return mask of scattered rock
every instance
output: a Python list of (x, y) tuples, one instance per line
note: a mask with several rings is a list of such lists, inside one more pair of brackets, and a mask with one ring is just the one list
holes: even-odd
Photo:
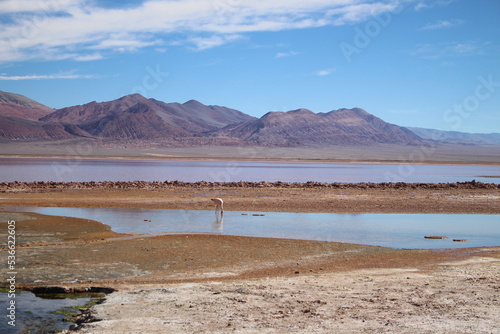
[(446, 236), (424, 236), (424, 238), (429, 239), (448, 239), (448, 237)]
[(209, 182), (205, 181), (191, 182), (175, 181), (167, 180), (163, 182), (157, 181), (107, 181), (97, 182), (93, 181), (87, 182), (61, 182), (47, 181), (25, 182), (13, 181), (15, 182), (0, 182), (0, 192), (35, 191), (49, 189), (153, 189), (176, 188), (182, 187), (187, 188), (239, 188), (243, 187), (248, 188), (302, 188), (363, 189), (373, 188), (380, 189), (437, 189), (441, 190), (450, 189), (500, 189), (500, 184), (479, 182), (475, 181), (448, 183), (416, 183), (394, 182), (370, 183), (372, 182), (348, 183), (342, 183), (336, 182), (332, 183), (318, 182), (268, 182), (264, 181), (256, 182), (245, 181), (233, 182)]

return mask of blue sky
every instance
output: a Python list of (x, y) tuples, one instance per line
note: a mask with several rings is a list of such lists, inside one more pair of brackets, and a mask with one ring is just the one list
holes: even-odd
[(22, 94), (54, 108), (111, 100), (133, 93), (168, 102), (184, 102), (193, 98), (205, 104), (224, 105), (258, 117), (269, 111), (285, 111), (304, 107), (319, 113), (335, 109), (359, 107), (389, 122), (401, 125), (470, 132), (500, 132), (500, 0), (437, 0), (433, 1), (411, 0), (169, 0), (165, 1), (65, 0), (1, 0), (0, 8), (0, 90)]

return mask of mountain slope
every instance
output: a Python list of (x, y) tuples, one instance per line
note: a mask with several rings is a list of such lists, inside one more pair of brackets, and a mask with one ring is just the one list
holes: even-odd
[(156, 105), (164, 110), (158, 114), (165, 120), (170, 123), (192, 132), (204, 132), (222, 128), (230, 124), (243, 122), (256, 119), (253, 117), (245, 114), (237, 110), (219, 106), (207, 106), (195, 100), (191, 100), (183, 104), (175, 103), (166, 103), (154, 100)]
[(13, 117), (21, 119), (30, 120), (36, 120), (54, 111), (54, 110), (48, 107), (26, 97), (22, 95), (4, 92), (0, 90), (0, 116), (9, 117)]
[(231, 123), (247, 121), (254, 118), (233, 109), (215, 106), (206, 106), (194, 100), (182, 104), (176, 103), (166, 103), (152, 99), (147, 99), (138, 94), (132, 94), (113, 101), (99, 103), (93, 102), (84, 105), (69, 107), (58, 110), (51, 114), (41, 118), (40, 121), (53, 123), (72, 124), (94, 136), (107, 138), (124, 139), (156, 139), (182, 137), (186, 137), (221, 128)]
[(219, 131), (220, 135), (239, 138), (244, 141), (260, 145), (275, 146), (298, 146), (317, 145), (322, 146), (334, 144), (339, 145), (368, 145), (376, 143), (407, 144), (418, 144), (423, 140), (407, 129), (387, 123), (359, 108), (352, 109), (340, 109), (325, 113), (316, 114), (306, 109), (301, 109), (285, 112), (269, 112), (260, 119), (233, 126), (227, 127)]
[(455, 143), (462, 143), (469, 144), (473, 143), (478, 144), (483, 144), (500, 145), (500, 133), (492, 133), (488, 134), (476, 133), (469, 133), (454, 131), (446, 131), (430, 129), (414, 127), (408, 127), (410, 130), (422, 138), (426, 139), (444, 141)]
[(0, 139), (6, 139), (12, 141), (53, 140), (69, 139), (74, 138), (75, 129), (70, 125), (66, 125), (55, 123), (49, 123), (11, 117), (0, 116)]
[[(269, 112), (259, 119), (236, 110), (220, 106), (208, 106), (194, 100), (183, 103), (167, 103), (153, 99), (148, 99), (138, 94), (128, 95), (113, 101), (101, 102), (92, 102), (82, 105), (64, 108), (48, 113), (52, 110), (20, 95), (3, 93), (1, 97), (0, 105), (8, 105), (11, 109), (5, 107), (0, 115), (0, 138), (8, 140), (49, 140), (97, 138), (116, 140), (149, 140), (170, 145), (256, 145), (290, 147), (304, 146), (353, 145), (391, 144), (412, 145), (421, 144), (424, 140), (408, 129), (390, 124), (359, 108), (334, 110), (327, 113), (315, 113), (306, 109), (301, 109), (284, 112)], [(38, 120), (35, 115), (42, 115)]]

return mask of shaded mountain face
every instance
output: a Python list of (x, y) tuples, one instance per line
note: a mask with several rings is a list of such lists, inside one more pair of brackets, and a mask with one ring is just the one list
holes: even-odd
[(63, 125), (48, 124), (36, 121), (40, 118), (53, 112), (54, 110), (33, 100), (21, 95), (0, 91), (0, 139), (9, 140), (56, 140), (72, 138), (72, 134), (68, 133)]
[(52, 124), (13, 117), (0, 116), (0, 139), (15, 141), (49, 140), (58, 140), (75, 138), (70, 125), (66, 125), (55, 123)]
[(41, 118), (40, 121), (54, 123), (73, 124), (92, 136), (119, 139), (159, 139), (164, 138), (187, 137), (224, 127), (231, 123), (248, 121), (254, 118), (233, 109), (215, 106), (207, 106), (193, 100), (183, 104), (175, 103), (166, 103), (152, 99), (147, 99), (138, 94), (132, 94), (116, 100), (102, 103), (93, 102), (83, 105), (60, 109), (51, 114)]
[(49, 114), (55, 110), (48, 107), (26, 97), (18, 94), (9, 93), (0, 91), (0, 116), (9, 117), (13, 117), (21, 119), (30, 120), (38, 120), (39, 118)]
[(318, 114), (306, 109), (301, 109), (285, 112), (269, 112), (260, 119), (233, 126), (229, 126), (221, 130), (220, 133), (227, 136), (239, 138), (244, 141), (260, 145), (273, 146), (307, 146), (311, 145), (322, 146), (333, 144), (338, 145), (368, 145), (376, 143), (397, 144), (416, 144), (421, 143), (422, 139), (407, 129), (385, 122), (361, 109), (355, 108), (353, 109), (341, 109)]
[(163, 112), (159, 113), (160, 117), (166, 121), (188, 131), (197, 133), (220, 129), (230, 124), (243, 122), (256, 119), (255, 118), (234, 109), (218, 106), (207, 106), (195, 100), (191, 100), (183, 104), (175, 103), (166, 103), (154, 100), (155, 104), (162, 108)]

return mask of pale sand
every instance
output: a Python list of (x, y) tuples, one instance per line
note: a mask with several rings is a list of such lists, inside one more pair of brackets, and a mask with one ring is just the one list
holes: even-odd
[(500, 164), (500, 145), (467, 145), (439, 143), (432, 143), (416, 146), (410, 145), (378, 144), (367, 146), (330, 145), (326, 147), (272, 147), (250, 146), (246, 147), (224, 146), (167, 147), (154, 142), (134, 141), (126, 142), (121, 140), (116, 142), (98, 143), (71, 141), (45, 142), (22, 142), (0, 143), (0, 156), (13, 157), (61, 157), (72, 161), (76, 158), (105, 158), (118, 159), (125, 158), (183, 160), (193, 160), (281, 161), (341, 162), (406, 163), (412, 164), (427, 163), (484, 164)]
[(153, 285), (133, 285), (125, 287), (107, 297), (105, 303), (93, 308), (94, 316), (102, 321), (86, 324), (79, 332), (96, 334), (115, 333), (331, 333), (500, 333), (500, 262), (499, 258), (475, 257), (461, 263), (445, 264), (427, 272), (412, 268), (363, 270), (344, 273), (333, 273), (224, 282)]

